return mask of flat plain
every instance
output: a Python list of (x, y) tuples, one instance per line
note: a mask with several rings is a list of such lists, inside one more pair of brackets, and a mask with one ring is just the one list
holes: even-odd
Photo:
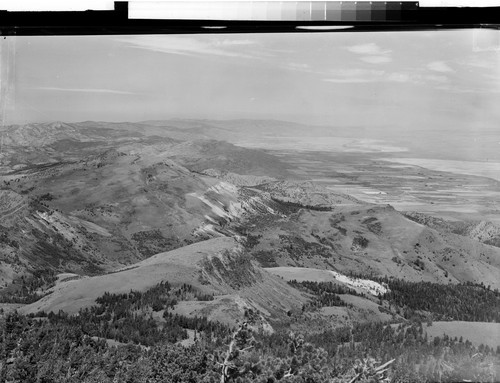
[(500, 223), (500, 186), (500, 182), (496, 179), (500, 176), (498, 164), (489, 164), (490, 169), (483, 169), (488, 163), (417, 159), (408, 159), (400, 157), (388, 158), (386, 153), (378, 153), (312, 152), (272, 151), (285, 162), (291, 165), (293, 174), (298, 178), (307, 178), (335, 192), (343, 192), (368, 203), (389, 204), (401, 211), (416, 211), (454, 220), (484, 220)]

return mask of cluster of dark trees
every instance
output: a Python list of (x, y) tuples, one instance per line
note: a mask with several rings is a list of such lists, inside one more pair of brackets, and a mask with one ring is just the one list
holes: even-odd
[[(40, 313), (24, 316), (14, 312), (0, 317), (0, 381), (13, 382), (186, 382), (220, 382), (223, 375), (225, 382), (299, 382), (303, 383), (348, 382), (357, 376), (359, 381), (377, 381), (374, 377), (379, 376), (376, 366), (393, 360), (388, 377), (392, 382), (462, 381), (466, 379), (474, 381), (496, 381), (500, 374), (500, 347), (496, 349), (483, 345), (476, 347), (469, 341), (446, 336), (429, 339), (421, 323), (409, 321), (401, 324), (367, 323), (316, 332), (292, 333), (287, 325), (279, 327), (275, 333), (257, 332), (241, 325), (238, 331), (226, 325), (200, 317), (187, 317), (173, 313), (176, 303), (182, 300), (213, 299), (187, 284), (174, 287), (165, 281), (147, 291), (122, 294), (106, 294), (99, 298), (95, 306), (82, 310), (76, 316), (65, 313)], [(308, 291), (326, 305), (338, 294), (356, 293), (349, 288), (328, 282), (292, 282), (291, 284)], [(180, 346), (179, 341), (187, 338), (188, 331), (194, 332), (194, 343), (190, 346)], [(248, 311), (242, 320), (252, 322), (257, 316)], [(479, 289), (476, 285), (461, 285), (460, 288)]]
[(337, 306), (347, 306), (348, 304), (341, 299), (338, 294), (345, 294), (358, 295), (358, 293), (354, 290), (345, 286), (331, 282), (326, 282), (304, 281), (299, 282), (295, 280), (292, 280), (288, 282), (293, 287), (311, 294), (315, 297), (302, 309), (315, 308)]
[[(70, 315), (62, 311), (48, 314), (41, 312), (30, 316), (34, 318), (46, 318), (52, 323), (79, 327), (87, 335), (102, 338), (111, 339), (124, 343), (130, 343), (147, 346), (168, 342), (174, 343), (188, 337), (187, 329), (190, 329), (218, 336), (226, 334), (231, 330), (227, 327), (217, 322), (212, 322), (203, 317), (186, 317), (170, 312), (180, 300), (212, 300), (213, 296), (200, 293), (193, 286), (186, 284), (174, 288), (167, 282), (162, 282), (144, 292), (134, 291), (124, 294), (113, 294), (107, 293), (96, 299), (96, 305), (89, 308), (81, 309), (77, 315)], [(163, 310), (162, 321), (154, 318), (152, 314)]]
[(11, 238), (9, 231), (10, 230), (0, 224), (0, 246), (4, 246), (4, 244), (16, 249), (19, 249), (20, 246), (17, 240)]
[(187, 329), (194, 330), (199, 333), (203, 333), (210, 338), (223, 337), (231, 331), (229, 327), (217, 322), (213, 322), (204, 317), (187, 317), (169, 312), (165, 310), (161, 321), (153, 318), (151, 314), (143, 311), (135, 312), (131, 310), (122, 311), (122, 306), (116, 311), (105, 309), (101, 306), (95, 306), (88, 309), (79, 310), (78, 315), (69, 315), (64, 312), (46, 314), (41, 312), (29, 317), (34, 318), (42, 318), (55, 325), (67, 325), (81, 329), (88, 336), (115, 340), (122, 343), (140, 345), (149, 347), (167, 342), (172, 343), (188, 338)]
[(271, 197), (271, 200), (284, 207), (288, 207), (293, 209), (295, 211), (299, 209), (304, 209), (318, 211), (333, 211), (333, 207), (329, 206), (325, 206), (311, 205), (299, 203), (298, 202), (288, 201)]
[(139, 314), (128, 311), (115, 316), (115, 312), (111, 311), (105, 311), (100, 314), (100, 309), (96, 310), (94, 308), (82, 310), (76, 315), (69, 315), (61, 311), (57, 314), (49, 313), (46, 318), (53, 324), (68, 325), (80, 328), (85, 335), (108, 339), (112, 339), (124, 343), (131, 343), (139, 345), (150, 346), (165, 341), (174, 342), (184, 339), (188, 337), (186, 330), (178, 324), (176, 320), (167, 321), (165, 326), (160, 325), (160, 323), (151, 316), (143, 313)]
[(410, 319), (415, 316), (419, 316), (422, 311), (432, 313), (433, 319), (438, 320), (453, 320), (487, 322), (500, 322), (500, 293), (481, 284), (466, 283), (457, 285), (449, 284), (448, 285), (428, 282), (410, 282), (391, 278), (377, 278), (378, 282), (386, 282), (390, 291), (380, 297), (393, 305), (401, 308), (400, 312), (405, 318)]
[[(388, 292), (379, 296), (379, 304), (388, 304), (389, 308), (381, 305), (381, 309), (391, 314), (395, 312), (410, 320), (419, 321), (430, 319), (448, 321), (453, 320), (479, 322), (500, 322), (500, 292), (483, 285), (469, 282), (455, 285), (451, 284), (447, 285), (429, 282), (410, 282), (393, 278), (369, 276), (365, 275), (351, 275), (356, 278), (371, 279), (384, 284), (389, 288)], [(298, 282), (292, 279), (289, 284), (298, 289), (314, 295), (314, 297), (306, 308), (313, 308), (333, 306), (342, 306), (346, 305), (337, 294), (343, 294), (360, 295), (354, 290), (342, 285), (331, 282), (318, 282), (306, 281)]]
[(430, 313), (434, 320), (450, 321), (455, 320), (477, 322), (500, 322), (500, 293), (498, 289), (494, 289), (481, 283), (466, 282), (458, 284), (442, 284), (430, 282), (411, 282), (396, 278), (354, 273), (347, 273), (351, 278), (370, 279), (387, 286), (390, 291), (379, 296), (380, 305), (385, 301), (389, 303), (390, 312), (396, 312), (407, 319), (419, 321), (428, 319)]
[[(129, 344), (114, 346), (104, 339), (88, 334), (89, 328), (72, 316), (54, 315), (32, 318), (14, 313), (0, 317), (0, 361), (0, 381), (13, 382), (140, 382), (221, 382), (221, 366), (226, 366), (226, 382), (300, 382), (305, 383), (348, 382), (362, 370), (370, 370), (370, 365), (395, 360), (388, 376), (391, 382), (462, 381), (466, 379), (474, 381), (496, 381), (498, 374), (494, 367), (500, 360), (500, 351), (487, 347), (476, 348), (470, 342), (444, 336), (429, 341), (421, 326), (408, 324), (393, 325), (380, 323), (360, 324), (314, 334), (295, 335), (286, 330), (271, 334), (246, 330), (243, 334), (230, 329), (226, 332), (212, 333), (208, 336), (206, 331), (200, 331), (196, 342), (187, 348), (174, 343), (174, 339), (164, 338), (149, 347)], [(236, 347), (228, 354), (228, 347), (232, 342)], [(121, 327), (123, 322), (116, 322), (115, 326)]]
[[(462, 381), (466, 379), (473, 381), (494, 381), (500, 372), (498, 368), (500, 359), (500, 346), (496, 349), (483, 345), (475, 347), (470, 341), (456, 338), (451, 338), (446, 335), (429, 340), (427, 335), (421, 323), (391, 324), (377, 322), (353, 324), (353, 326), (330, 329), (320, 333), (304, 334), (304, 341), (326, 352), (329, 363), (329, 367), (337, 376), (345, 375), (357, 360), (371, 358), (380, 361), (386, 361), (395, 359), (391, 381), (397, 382), (404, 381), (422, 382), (433, 381)], [(269, 335), (259, 334), (256, 338), (266, 352), (272, 353), (278, 357), (283, 358), (290, 353), (289, 335), (285, 332), (279, 332)], [(495, 365), (497, 370), (495, 374)]]
[(179, 287), (173, 288), (168, 281), (163, 281), (145, 292), (133, 291), (123, 294), (111, 294), (106, 292), (102, 297), (97, 298), (96, 302), (104, 309), (116, 312), (122, 312), (138, 310), (147, 307), (151, 307), (153, 311), (160, 311), (165, 309), (172, 308), (176, 305), (178, 301), (194, 300), (203, 301), (210, 301), (214, 299), (213, 295), (205, 294), (198, 291), (191, 285), (187, 284), (183, 284)]
[(53, 286), (57, 278), (56, 271), (49, 269), (40, 269), (38, 270), (34, 270), (31, 275), (23, 275), (14, 279), (12, 283), (7, 287), (0, 290), (0, 303), (18, 303), (27, 304), (32, 303), (40, 299), (44, 295), (44, 291)]
[(80, 326), (59, 321), (34, 319), (11, 313), (1, 323), (4, 336), (0, 339), (0, 381), (21, 383), (42, 382), (72, 383), (151, 382), (204, 382), (215, 381), (218, 375), (217, 367), (208, 360), (208, 355), (203, 346), (187, 348), (167, 342), (149, 349), (131, 344), (116, 347), (108, 345), (106, 341), (88, 336)]
[(132, 235), (132, 239), (136, 244), (137, 250), (145, 257), (149, 257), (155, 254), (162, 252), (171, 250), (179, 247), (180, 245), (178, 240), (173, 238), (165, 238), (159, 229), (154, 230), (144, 231), (137, 232)]
[(299, 289), (305, 289), (309, 292), (311, 292), (316, 295), (319, 295), (323, 293), (336, 294), (343, 294), (358, 295), (357, 291), (344, 285), (338, 283), (330, 282), (301, 281), (294, 280), (290, 280), (288, 283), (292, 286)]
[(38, 197), (39, 201), (50, 201), (54, 199), (55, 197), (50, 193), (46, 193), (42, 195), (41, 195)]

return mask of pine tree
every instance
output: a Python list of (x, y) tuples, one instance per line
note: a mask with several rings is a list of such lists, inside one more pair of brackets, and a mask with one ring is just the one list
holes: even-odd
[(255, 340), (249, 328), (247, 322), (243, 322), (239, 326), (237, 330), (232, 334), (230, 343), (224, 359), (222, 363), (220, 363), (221, 367), (221, 375), (220, 382), (223, 383), (229, 382), (234, 379), (245, 374), (251, 366), (245, 365), (242, 356), (254, 346)]

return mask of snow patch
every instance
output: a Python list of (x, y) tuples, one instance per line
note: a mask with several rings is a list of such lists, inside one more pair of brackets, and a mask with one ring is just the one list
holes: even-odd
[(215, 226), (212, 224), (204, 224), (195, 229), (193, 233), (195, 235), (200, 235), (219, 236), (224, 236), (215, 229)]
[(388, 288), (385, 286), (369, 279), (365, 279), (353, 278), (334, 271), (328, 270), (328, 272), (332, 274), (335, 279), (340, 282), (352, 287), (364, 289), (374, 296), (378, 296), (380, 294), (384, 294), (388, 292)]

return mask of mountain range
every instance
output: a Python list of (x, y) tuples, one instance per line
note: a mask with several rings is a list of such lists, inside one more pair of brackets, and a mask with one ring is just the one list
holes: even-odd
[[(328, 133), (315, 127), (312, 131), (301, 125), (275, 121), (250, 121), (169, 120), (134, 123), (112, 123), (98, 122), (32, 124), (2, 128), (2, 148), (0, 156), (0, 283), (3, 293), (16, 292), (21, 277), (31, 275), (37, 270), (47, 270), (62, 275), (54, 284), (40, 289), (40, 299), (22, 309), (27, 312), (66, 310), (71, 313), (90, 306), (105, 292), (122, 293), (132, 290), (145, 290), (164, 280), (174, 283), (188, 283), (217, 298), (210, 302), (186, 303), (178, 309), (191, 315), (206, 315), (218, 320), (235, 321), (245, 308), (256, 309), (271, 328), (273, 318), (284, 318), (307, 302), (308, 296), (288, 284), (270, 268), (292, 267), (332, 271), (342, 275), (393, 276), (414, 282), (425, 281), (447, 284), (465, 282), (483, 283), (500, 289), (500, 228), (489, 222), (450, 222), (417, 212), (399, 212), (391, 206), (364, 202), (346, 193), (334, 192), (307, 179), (294, 176), (289, 165), (271, 151), (239, 146), (234, 143), (263, 135), (309, 136)], [(381, 316), (373, 297), (367, 291), (349, 310), (357, 315)]]

